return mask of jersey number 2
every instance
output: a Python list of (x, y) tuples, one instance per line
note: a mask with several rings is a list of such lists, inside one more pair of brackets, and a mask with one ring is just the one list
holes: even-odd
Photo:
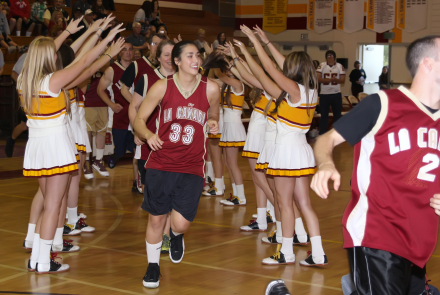
[(417, 178), (423, 180), (431, 182), (434, 182), (436, 175), (429, 173), (431, 171), (439, 167), (440, 161), (439, 157), (435, 154), (429, 153), (423, 157), (423, 162), (428, 164), (420, 168)]
[[(195, 133), (195, 129), (192, 125), (188, 125), (183, 128), (182, 144), (188, 145), (192, 143), (194, 134)], [(169, 136), (170, 140), (170, 141), (175, 143), (179, 141), (182, 131), (182, 127), (181, 125), (177, 123), (173, 123), (171, 126), (171, 132)]]

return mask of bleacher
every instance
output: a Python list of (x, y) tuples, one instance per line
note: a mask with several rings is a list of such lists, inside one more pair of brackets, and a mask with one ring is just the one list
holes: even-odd
[[(220, 20), (218, 16), (205, 11), (170, 8), (161, 8), (161, 19), (167, 25), (169, 37), (172, 39), (180, 34), (183, 40), (193, 40), (197, 39), (197, 33), (198, 29), (202, 28), (206, 31), (206, 35), (205, 39), (211, 44), (217, 37), (220, 32), (225, 32), (228, 40), (232, 40), (234, 29), (220, 26)], [(115, 7), (116, 11), (113, 12), (119, 22), (123, 22), (125, 27), (131, 28), (134, 16), (140, 5), (115, 3)], [(16, 61), (19, 57), (19, 53), (8, 54), (6, 49), (1, 49), (5, 60), (3, 75), (10, 75), (13, 67)], [(29, 45), (36, 36), (26, 37), (18, 37), (13, 33), (11, 37), (16, 44), (21, 45)], [(127, 29), (120, 34), (125, 37), (133, 33), (131, 29)], [(64, 9), (71, 15), (71, 8)], [(37, 32), (35, 28), (34, 35)]]

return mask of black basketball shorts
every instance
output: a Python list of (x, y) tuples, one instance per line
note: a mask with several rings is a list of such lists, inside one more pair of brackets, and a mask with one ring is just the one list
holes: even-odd
[(174, 209), (186, 219), (191, 222), (193, 221), (196, 215), (200, 198), (203, 190), (203, 186), (204, 182), (203, 178), (197, 175), (164, 171), (148, 168), (146, 172), (145, 179), (144, 199), (141, 208), (153, 215), (166, 215)]

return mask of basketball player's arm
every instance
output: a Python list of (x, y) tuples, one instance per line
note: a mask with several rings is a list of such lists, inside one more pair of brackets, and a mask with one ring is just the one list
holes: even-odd
[(144, 100), (141, 105), (137, 114), (134, 120), (134, 127), (135, 133), (141, 140), (146, 141), (152, 150), (155, 151), (162, 149), (163, 142), (156, 133), (150, 131), (147, 127), (146, 122), (165, 95), (167, 87), (167, 79), (163, 79), (156, 82), (149, 90)]
[[(139, 109), (142, 103), (142, 96), (140, 95), (136, 92), (134, 92), (133, 97), (130, 103), (128, 111), (129, 119), (132, 126), (134, 126), (135, 119)], [(136, 145), (141, 145), (145, 143), (143, 141), (139, 139), (139, 138), (135, 133), (135, 141)]]
[(241, 42), (234, 40), (236, 46), (239, 47), (242, 53), (245, 57), (252, 72), (255, 77), (261, 84), (263, 89), (271, 96), (276, 98), (280, 96), (282, 92), (278, 85), (271, 80), (265, 73), (264, 71), (257, 63), (247, 50), (246, 46)]
[(334, 147), (344, 142), (345, 140), (334, 128), (328, 132), (320, 136), (316, 142), (314, 146), (314, 152), (316, 163), (318, 170), (312, 179), (311, 187), (320, 198), (327, 199), (329, 192), (328, 185), (328, 181), (331, 179), (334, 183), (334, 190), (338, 191), (340, 184), (340, 175), (335, 166), (332, 156), (332, 154)]
[(440, 194), (435, 194), (430, 200), (430, 206), (434, 209), (436, 214), (440, 216)]
[(104, 73), (99, 82), (97, 89), (97, 93), (101, 100), (105, 103), (116, 113), (120, 112), (121, 111), (123, 107), (119, 104), (117, 104), (111, 101), (111, 100), (105, 91), (111, 84), (113, 80), (114, 72), (113, 70), (110, 66)]
[(133, 100), (134, 96), (134, 95), (131, 94), (128, 87), (123, 83), (121, 81), (122, 86), (121, 91), (122, 96), (131, 104)]
[(219, 119), (219, 111), (220, 95), (220, 91), (217, 83), (212, 81), (208, 79), (207, 91), (207, 95), (209, 103), (210, 103), (210, 107), (208, 111), (208, 117), (207, 124), (209, 128), (211, 134), (216, 135), (219, 131), (219, 127), (218, 123)]

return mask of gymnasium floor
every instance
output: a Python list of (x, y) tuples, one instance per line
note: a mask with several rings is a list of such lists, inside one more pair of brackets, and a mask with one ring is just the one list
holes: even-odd
[[(294, 248), (298, 264), (291, 266), (261, 266), (261, 260), (275, 253), (275, 246), (262, 244), (260, 240), (268, 233), (250, 233), (240, 232), (239, 227), (248, 223), (256, 211), (253, 185), (247, 160), (240, 157), (239, 162), (245, 181), (245, 190), (248, 203), (246, 207), (223, 207), (218, 203), (223, 197), (202, 197), (197, 216), (185, 238), (186, 249), (183, 261), (179, 264), (172, 264), (167, 255), (163, 255), (160, 264), (163, 278), (158, 289), (147, 289), (142, 286), (142, 281), (147, 265), (144, 240), (148, 214), (140, 208), (143, 196), (131, 192), (132, 178), (131, 165), (127, 162), (110, 171), (110, 178), (96, 176), (93, 180), (81, 180), (79, 210), (88, 216), (87, 223), (97, 228), (97, 232), (69, 238), (82, 247), (80, 252), (61, 255), (63, 263), (70, 263), (71, 271), (56, 275), (37, 275), (27, 272), (26, 267), (29, 254), (21, 248), (26, 234), (30, 205), (38, 186), (36, 179), (26, 179), (21, 176), (22, 157), (4, 158), (0, 160), (0, 294), (184, 294), (217, 294), (221, 295), (240, 294), (263, 294), (268, 282), (273, 279), (283, 278), (292, 294), (342, 294), (340, 278), (348, 272), (348, 264), (345, 252), (342, 248), (341, 216), (350, 197), (349, 181), (351, 173), (353, 149), (346, 142), (334, 151), (337, 166), (343, 176), (341, 190), (337, 192), (332, 191), (329, 200), (321, 200), (311, 190), (311, 199), (320, 221), (324, 249), (329, 259), (329, 265), (321, 268), (309, 268), (300, 266), (298, 262), (306, 257), (311, 245)], [(428, 265), (428, 273), (433, 285), (440, 287), (440, 250), (438, 246)], [(231, 193), (229, 175), (225, 174), (226, 195)]]

